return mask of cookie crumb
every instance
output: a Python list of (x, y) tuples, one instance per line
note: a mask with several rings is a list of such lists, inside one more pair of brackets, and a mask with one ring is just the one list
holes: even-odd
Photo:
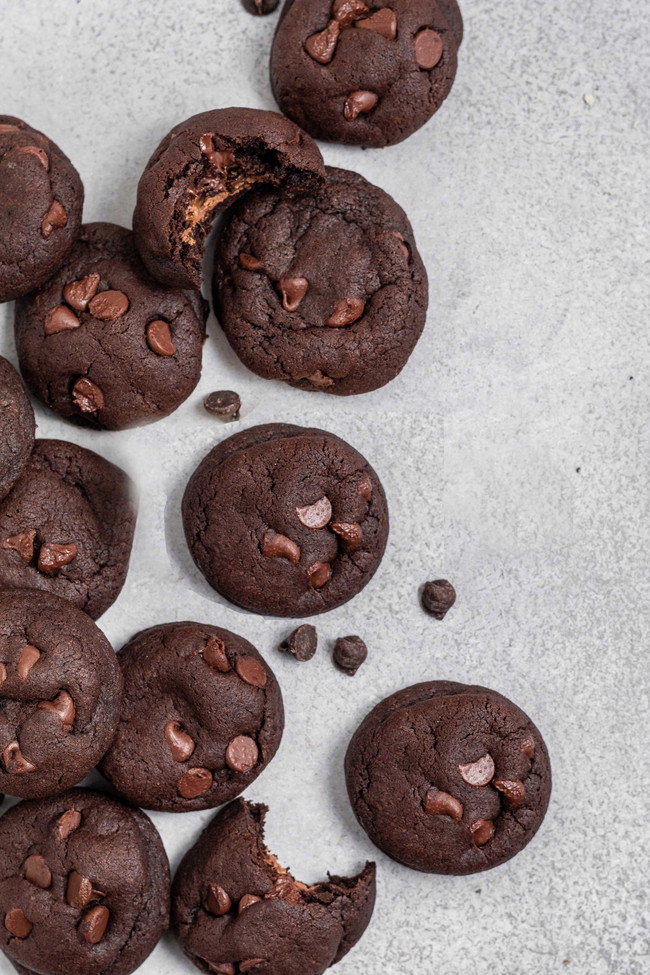
[(316, 652), (318, 639), (316, 628), (310, 624), (302, 624), (291, 633), (278, 647), (279, 652), (292, 654), (296, 660), (303, 662), (312, 659)]
[(337, 668), (350, 676), (354, 676), (361, 665), (365, 662), (368, 653), (366, 644), (359, 636), (353, 635), (336, 639), (333, 652), (333, 659)]
[(425, 583), (421, 595), (421, 603), (426, 612), (438, 620), (443, 620), (447, 613), (452, 607), (456, 600), (456, 592), (452, 584), (448, 580), (440, 579)]
[(204, 407), (208, 412), (221, 417), (225, 420), (229, 420), (234, 421), (240, 419), (241, 401), (240, 397), (236, 392), (229, 390), (222, 390), (210, 393), (204, 400)]
[(595, 104), (595, 98), (593, 94), (589, 93), (585, 93), (583, 96), (583, 99), (586, 105), (590, 107)]

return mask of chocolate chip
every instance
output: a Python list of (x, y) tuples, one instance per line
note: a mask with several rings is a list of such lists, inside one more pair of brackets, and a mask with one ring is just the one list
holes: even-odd
[(361, 299), (345, 298), (338, 301), (331, 316), (326, 320), (326, 325), (330, 327), (341, 327), (349, 325), (357, 321), (363, 316), (365, 309), (365, 304)]
[(207, 411), (228, 420), (236, 420), (240, 418), (241, 402), (240, 396), (236, 392), (228, 390), (211, 392), (204, 401), (204, 406)]
[(116, 290), (108, 290), (96, 294), (89, 303), (88, 309), (92, 316), (101, 321), (109, 321), (114, 320), (122, 316), (128, 311), (129, 305), (129, 299), (122, 291)]
[(426, 70), (430, 70), (438, 64), (442, 57), (443, 51), (443, 42), (441, 36), (436, 32), (430, 29), (423, 29), (416, 34), (414, 40), (415, 55), (416, 61), (419, 67)]
[(190, 758), (194, 751), (196, 746), (194, 741), (189, 734), (181, 730), (181, 726), (179, 722), (175, 721), (168, 721), (164, 728), (164, 734), (171, 754), (174, 761), (181, 763), (186, 761)]
[(213, 775), (208, 769), (202, 768), (193, 768), (184, 774), (179, 781), (177, 788), (178, 793), (184, 798), (189, 799), (193, 799), (206, 793), (211, 789), (213, 782)]
[(79, 925), (78, 929), (80, 933), (89, 944), (98, 944), (104, 936), (110, 919), (110, 911), (105, 907), (100, 905), (92, 908), (85, 914)]
[(239, 902), (238, 911), (240, 913), (249, 907), (253, 904), (261, 901), (261, 898), (255, 895), (250, 894), (246, 894), (242, 896)]
[(319, 589), (326, 585), (329, 581), (332, 573), (330, 564), (318, 561), (310, 566), (307, 570), (310, 585), (315, 589)]
[(377, 94), (366, 90), (358, 90), (349, 94), (344, 105), (344, 116), (347, 121), (354, 121), (361, 114), (367, 113), (373, 110), (379, 101)]
[(69, 308), (64, 305), (58, 305), (51, 309), (46, 315), (44, 321), (44, 331), (46, 335), (50, 335), (78, 328), (81, 324), (78, 318)]
[(331, 503), (327, 497), (323, 496), (312, 504), (296, 508), (296, 512), (299, 520), (305, 527), (312, 529), (322, 529), (328, 524), (332, 516), (332, 507)]
[(494, 835), (495, 830), (493, 822), (483, 819), (479, 819), (470, 826), (470, 834), (475, 845), (481, 847), (485, 845), (491, 840)]
[(24, 127), (24, 123), (21, 122), (20, 124), (12, 124), (4, 123), (0, 124), (0, 133), (12, 132), (17, 131)]
[(355, 551), (361, 544), (363, 539), (363, 534), (362, 527), (358, 523), (332, 522), (330, 526), (333, 531), (340, 537), (342, 549), (347, 552)]
[(56, 826), (56, 831), (58, 838), (62, 841), (68, 838), (71, 833), (78, 829), (81, 823), (81, 815), (76, 809), (68, 809), (58, 818)]
[(68, 305), (77, 311), (84, 311), (92, 299), (97, 293), (101, 280), (100, 274), (96, 273), (91, 273), (83, 278), (69, 283), (64, 287), (63, 296)]
[(300, 561), (301, 555), (300, 547), (293, 541), (286, 536), (269, 530), (264, 536), (261, 547), (262, 553), (265, 557), (275, 558), (276, 557), (286, 558), (294, 565)]
[(239, 261), (241, 266), (245, 269), (252, 271), (260, 271), (263, 267), (262, 261), (252, 255), (242, 252), (239, 255)]
[(357, 492), (364, 500), (368, 502), (371, 500), (373, 492), (373, 485), (369, 476), (365, 475), (359, 483), (357, 487)]
[(297, 628), (280, 644), (278, 648), (281, 652), (290, 653), (298, 660), (302, 662), (312, 659), (317, 649), (317, 632), (315, 626), (308, 624), (302, 624)]
[(6, 681), (7, 677), (6, 665), (4, 663), (0, 663), (0, 685)]
[(39, 161), (46, 171), (49, 171), (50, 165), (47, 153), (42, 149), (38, 147), (29, 145), (31, 146), (22, 146), (18, 148), (18, 152), (34, 156)]
[(402, 234), (397, 231), (393, 231), (393, 236), (399, 241), (401, 250), (406, 258), (410, 260), (410, 250)]
[(29, 530), (8, 538), (0, 544), (0, 547), (7, 550), (13, 550), (17, 552), (25, 563), (30, 562), (33, 557), (34, 551), (34, 543), (36, 536), (36, 530)]
[(397, 18), (395, 13), (390, 7), (385, 7), (378, 10), (367, 18), (361, 20), (357, 20), (355, 26), (358, 28), (368, 29), (377, 33), (389, 40), (395, 40), (397, 33)]
[(14, 740), (3, 749), (2, 754), (2, 759), (5, 769), (8, 774), (22, 774), (36, 771), (37, 767), (26, 759), (22, 753), (18, 741)]
[(100, 891), (95, 890), (90, 880), (73, 869), (68, 876), (65, 898), (68, 905), (78, 910), (85, 908), (93, 899), (105, 897), (106, 895)]
[[(278, 7), (279, 0), (242, 0), (244, 8), (250, 13), (257, 16), (267, 15), (273, 12)], [(224, 975), (229, 975), (229, 973), (224, 973)]]
[(31, 670), (39, 660), (41, 655), (40, 651), (34, 646), (30, 644), (26, 644), (22, 650), (16, 666), (16, 671), (18, 679), (22, 681), (26, 680)]
[(336, 667), (350, 676), (354, 676), (361, 665), (365, 662), (368, 653), (366, 643), (359, 636), (353, 635), (336, 639), (332, 656)]
[(326, 375), (321, 370), (317, 370), (306, 379), (313, 385), (322, 388), (328, 388), (334, 384), (334, 380), (330, 377)]
[(447, 815), (456, 821), (461, 821), (463, 814), (463, 807), (459, 800), (455, 798), (450, 794), (432, 787), (427, 793), (424, 800), (424, 811), (429, 815)]
[(526, 796), (524, 783), (519, 780), (510, 780), (494, 779), (493, 784), (496, 789), (503, 794), (506, 807), (510, 809), (515, 809), (524, 804)]
[(231, 899), (227, 892), (219, 884), (210, 883), (208, 886), (208, 891), (206, 899), (206, 906), (209, 912), (215, 916), (223, 916), (231, 910), (232, 904)]
[(52, 873), (43, 856), (39, 854), (33, 854), (25, 860), (23, 867), (26, 880), (41, 889), (48, 889), (52, 883)]
[(201, 652), (204, 660), (207, 664), (222, 673), (228, 672), (231, 668), (227, 655), (225, 643), (218, 636), (210, 636)]
[(368, 13), (369, 9), (362, 0), (334, 0), (332, 12), (334, 18), (343, 26), (347, 26), (360, 17)]
[(211, 133), (200, 136), (199, 145), (202, 153), (208, 160), (212, 166), (221, 171), (225, 172), (235, 164), (235, 157), (233, 152), (229, 149), (221, 150), (217, 150), (214, 143), (215, 135)]
[(438, 620), (443, 620), (447, 613), (452, 607), (456, 600), (456, 593), (452, 584), (448, 580), (441, 579), (425, 583), (421, 596), (421, 603), (426, 612)]
[(253, 970), (260, 965), (265, 963), (266, 959), (258, 958), (253, 958), (251, 959), (247, 959), (239, 962), (239, 969), (240, 973), (246, 973)]
[(259, 751), (256, 742), (248, 736), (244, 735), (240, 735), (233, 739), (227, 747), (225, 757), (226, 763), (231, 770), (241, 773), (246, 773), (252, 770), (257, 763), (259, 758)]
[(535, 742), (532, 736), (528, 735), (523, 741), (521, 745), (521, 749), (524, 755), (530, 760), (532, 760), (535, 754)]
[(308, 53), (313, 59), (322, 64), (326, 64), (330, 63), (334, 55), (337, 45), (341, 29), (340, 23), (336, 20), (331, 20), (325, 29), (308, 37), (305, 43), (305, 47)]
[(494, 776), (495, 770), (494, 762), (490, 754), (487, 753), (472, 763), (462, 764), (458, 766), (459, 772), (464, 781), (472, 787), (479, 788), (488, 784)]
[(73, 387), (72, 393), (74, 402), (82, 412), (91, 414), (99, 411), (104, 405), (104, 395), (100, 388), (90, 380), (84, 377), (80, 377), (76, 382)]
[(146, 328), (146, 338), (149, 348), (157, 355), (163, 357), (170, 357), (174, 355), (176, 351), (169, 324), (163, 320), (156, 320), (149, 323)]
[(64, 206), (54, 199), (41, 223), (41, 234), (46, 241), (55, 230), (65, 227), (68, 222), (68, 216)]
[(39, 704), (39, 707), (54, 714), (62, 723), (65, 731), (71, 731), (74, 723), (76, 711), (73, 699), (67, 691), (62, 690), (53, 701), (44, 701)]
[(296, 311), (306, 294), (309, 286), (307, 279), (299, 277), (297, 278), (287, 278), (279, 280), (279, 287), (281, 292), (283, 308), (288, 312), (292, 312)]
[(67, 543), (63, 544), (51, 543), (47, 543), (41, 546), (38, 559), (38, 569), (45, 574), (51, 575), (60, 568), (72, 562), (77, 555), (77, 547), (75, 543)]
[(236, 975), (236, 969), (234, 964), (230, 963), (216, 963), (218, 964), (211, 963), (210, 970), (215, 975)]
[(266, 671), (262, 663), (253, 657), (249, 656), (238, 656), (235, 662), (235, 669), (239, 677), (246, 683), (252, 686), (259, 687), (265, 687), (268, 679)]
[(22, 939), (26, 938), (31, 932), (33, 928), (33, 924), (25, 916), (23, 912), (20, 908), (13, 908), (5, 915), (4, 924), (8, 932), (15, 937)]

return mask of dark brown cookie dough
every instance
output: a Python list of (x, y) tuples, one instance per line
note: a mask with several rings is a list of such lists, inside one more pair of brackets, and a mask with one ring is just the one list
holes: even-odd
[(227, 630), (201, 623), (182, 622), (159, 625), (140, 633), (123, 648), (118, 657), (124, 677), (125, 692), (121, 718), (113, 745), (102, 763), (102, 770), (116, 789), (132, 803), (151, 809), (178, 812), (215, 807), (237, 796), (262, 772), (278, 750), (284, 724), (282, 697), (273, 672), (250, 642)]
[(123, 585), (127, 572), (135, 525), (135, 507), (131, 498), (132, 482), (122, 470), (91, 451), (64, 441), (38, 439), (23, 473), (0, 506), (0, 589), (37, 589), (49, 591), (66, 599), (96, 620), (115, 600)]
[(26, 294), (46, 281), (64, 260), (80, 230), (84, 193), (79, 175), (67, 157), (50, 139), (17, 118), (0, 114), (0, 302), (8, 301)]
[(367, 147), (380, 147), (399, 143), (425, 124), (444, 102), (452, 87), (456, 73), (458, 48), (462, 37), (462, 20), (456, 0), (287, 0), (279, 21), (271, 54), (271, 84), (280, 109), (315, 138)]
[(17, 304), (15, 324), (16, 342), (22, 373), (32, 392), (59, 415), (78, 423), (115, 430), (151, 422), (172, 413), (190, 394), (199, 380), (207, 309), (198, 291), (167, 288), (153, 279), (141, 262), (130, 231), (110, 223), (87, 224), (62, 267), (43, 287)]
[(331, 876), (329, 880), (309, 887), (295, 880), (264, 847), (263, 825), (266, 807), (236, 800), (214, 818), (181, 862), (172, 886), (172, 928), (187, 955), (201, 971), (226, 975), (252, 972), (256, 975), (321, 975), (329, 966), (335, 964), (356, 944), (369, 923), (375, 900), (375, 865), (370, 863), (354, 878)]
[(294, 196), (280, 188), (262, 188), (247, 195), (229, 212), (217, 251), (214, 300), (220, 322), (234, 350), (247, 367), (264, 378), (281, 380), (300, 388), (342, 395), (364, 393), (382, 386), (394, 378), (405, 365), (424, 327), (428, 302), (428, 278), (415, 244), (412, 227), (403, 210), (389, 195), (354, 172), (327, 167), (326, 182), (313, 193)]
[(16, 371), (9, 361), (0, 356), (0, 501), (8, 493), (22, 472), (29, 458), (34, 444), (35, 424), (33, 410), (24, 386)]
[(57, 596), (32, 590), (0, 591), (0, 631), (2, 638), (0, 653), (0, 788), (8, 794), (25, 798), (38, 798), (61, 793), (84, 778), (104, 755), (112, 741), (119, 718), (122, 695), (122, 677), (113, 649), (103, 634), (87, 615)]
[(267, 424), (243, 431), (217, 445), (204, 459), (188, 482), (183, 501), (185, 535), (194, 560), (210, 584), (226, 598), (248, 610), (270, 616), (304, 617), (327, 611), (348, 601), (369, 582), (381, 562), (388, 535), (388, 512), (383, 489), (375, 471), (353, 447), (331, 433), (287, 424)]
[(26, 801), (12, 808), (0, 820), (0, 946), (19, 972), (29, 975), (128, 975), (140, 966), (154, 948), (168, 924), (170, 878), (168, 862), (160, 837), (146, 814), (100, 794), (76, 788), (57, 798)]
[(176, 126), (164, 139), (149, 161), (140, 180), (133, 222), (137, 243), (144, 262), (155, 277), (166, 284), (178, 287), (200, 287), (204, 246), (215, 217), (242, 194), (258, 184), (284, 184), (288, 189), (298, 191), (311, 188), (323, 178), (323, 160), (316, 144), (292, 123), (278, 113), (244, 108), (226, 108), (198, 114)]
[(449, 682), (429, 682), (406, 688), (379, 703), (361, 724), (351, 741), (344, 762), (349, 796), (357, 818), (374, 843), (390, 857), (416, 870), (446, 874), (469, 874), (497, 866), (520, 852), (534, 836), (543, 821), (551, 791), (551, 772), (547, 750), (538, 729), (518, 707), (497, 692), (485, 688)]

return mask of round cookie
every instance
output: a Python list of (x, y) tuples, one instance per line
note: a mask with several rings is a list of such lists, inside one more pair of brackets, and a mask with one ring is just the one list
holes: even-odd
[(271, 84), (280, 109), (315, 138), (367, 147), (382, 147), (399, 143), (425, 124), (440, 107), (450, 92), (456, 75), (458, 47), (462, 38), (462, 19), (456, 0), (287, 0), (278, 24), (271, 55)]
[(0, 631), (2, 638), (0, 655), (0, 790), (26, 799), (57, 795), (82, 780), (94, 767), (110, 746), (118, 723), (122, 696), (122, 677), (115, 653), (104, 635), (88, 616), (57, 596), (32, 590), (0, 591)]
[(16, 371), (9, 361), (0, 356), (0, 500), (9, 492), (25, 467), (34, 445), (35, 423), (32, 407), (22, 382)]
[(281, 380), (301, 388), (343, 395), (368, 392), (389, 383), (405, 365), (424, 327), (428, 302), (428, 277), (415, 245), (412, 227), (402, 209), (389, 195), (354, 172), (327, 167), (325, 182), (315, 193), (292, 197), (280, 188), (263, 188), (246, 195), (228, 214), (217, 252), (214, 299), (218, 317), (233, 349), (248, 368), (264, 378)]
[(284, 424), (267, 424), (242, 431), (214, 447), (192, 475), (183, 498), (184, 529), (191, 555), (211, 586), (232, 602), (254, 612), (271, 616), (304, 617), (324, 612), (348, 601), (369, 582), (381, 562), (388, 535), (388, 513), (384, 491), (376, 474), (364, 458), (346, 442), (325, 431)]
[(547, 750), (538, 729), (518, 707), (494, 690), (449, 682), (428, 682), (409, 687), (380, 702), (363, 721), (351, 740), (344, 760), (348, 791), (353, 810), (372, 841), (389, 856), (409, 867), (426, 872), (463, 875), (498, 866), (521, 851), (533, 837), (544, 819), (551, 791), (551, 772)]
[(375, 865), (369, 862), (358, 876), (351, 878), (331, 876), (329, 880), (309, 887), (295, 880), (264, 847), (263, 823), (267, 807), (236, 800), (218, 813), (184, 857), (175, 876), (172, 888), (172, 929), (186, 954), (201, 971), (227, 975), (250, 972), (260, 975), (319, 975), (341, 959), (359, 940), (371, 919), (375, 899)]
[(62, 263), (78, 234), (81, 223), (84, 193), (79, 175), (67, 157), (51, 140), (19, 119), (11, 116), (0, 115), (0, 302), (8, 301), (27, 294), (48, 279)]
[(12, 808), (0, 820), (0, 947), (21, 973), (44, 975), (99, 975), (128, 975), (140, 966), (153, 949), (168, 925), (170, 879), (168, 861), (159, 835), (146, 814), (100, 794), (75, 788), (56, 798), (26, 801)]
[(87, 224), (63, 266), (43, 287), (17, 304), (15, 323), (16, 344), (22, 373), (30, 389), (42, 402), (64, 418), (87, 425), (116, 430), (151, 422), (172, 413), (191, 393), (199, 380), (207, 308), (198, 291), (166, 288), (151, 277), (140, 260), (131, 231), (110, 223)]
[(163, 140), (147, 164), (139, 183), (133, 226), (142, 259), (152, 274), (163, 283), (178, 287), (200, 287), (204, 247), (215, 217), (242, 194), (258, 184), (283, 184), (295, 192), (311, 188), (323, 179), (323, 160), (316, 144), (287, 119), (274, 112), (242, 108), (226, 108), (198, 114), (177, 125)]
[(119, 659), (125, 683), (125, 694), (117, 735), (100, 768), (118, 791), (133, 804), (172, 813), (216, 807), (238, 795), (260, 774), (275, 755), (282, 736), (284, 717), (281, 693), (273, 672), (250, 642), (223, 628), (192, 622), (162, 624), (137, 634), (120, 652)]
[(7, 497), (0, 504), (0, 589), (36, 589), (48, 591), (66, 599), (96, 619), (114, 602), (122, 588), (127, 572), (135, 525), (135, 507), (131, 497), (132, 483), (123, 471), (94, 452), (64, 441), (38, 439), (22, 474)]

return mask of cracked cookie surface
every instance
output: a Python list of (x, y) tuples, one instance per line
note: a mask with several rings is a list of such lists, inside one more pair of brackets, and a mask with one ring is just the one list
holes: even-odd
[(26, 465), (34, 444), (35, 424), (33, 410), (24, 386), (17, 372), (9, 361), (0, 356), (0, 500), (8, 493)]

